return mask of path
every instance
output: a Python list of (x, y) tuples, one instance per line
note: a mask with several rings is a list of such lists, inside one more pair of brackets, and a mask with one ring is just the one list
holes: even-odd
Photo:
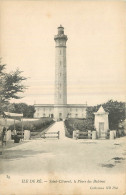
[(65, 131), (64, 122), (62, 121), (58, 121), (60, 122), (55, 122), (54, 125), (53, 125), (49, 128), (47, 132), (56, 132), (60, 131), (60, 139), (65, 140), (63, 139), (67, 139), (65, 136)]
[[(79, 140), (81, 141), (74, 140), (70, 141), (58, 140), (41, 139), (37, 140), (32, 140), (18, 144), (11, 143), (11, 148), (9, 142), (4, 148), (3, 155), (0, 156), (0, 194), (5, 195), (2, 191), (3, 187), (9, 190), (6, 194), (15, 194), (15, 189), (15, 187), (20, 187), (16, 192), (20, 193), (18, 195), (24, 194), (31, 195), (39, 194), (43, 194), (47, 186), (49, 192), (44, 194), (53, 194), (56, 189), (58, 194), (77, 194), (78, 190), (83, 188), (83, 193), (87, 189), (90, 190), (87, 194), (92, 194), (93, 195), (100, 194), (98, 195), (105, 194), (102, 189), (98, 194), (99, 190), (93, 192), (90, 188), (90, 186), (104, 186), (102, 187), (111, 186), (117, 186), (120, 191), (120, 186), (125, 186), (125, 181), (124, 177), (125, 175), (126, 141), (126, 137), (125, 137), (114, 140)], [(90, 184), (80, 183), (74, 183), (74, 181), (80, 181), (95, 180), (104, 180), (106, 183), (94, 183)], [(50, 183), (50, 179), (53, 181), (62, 180), (71, 180), (73, 183)], [(109, 190), (106, 194), (111, 195), (123, 194), (116, 190), (111, 191)], [(62, 122), (60, 123), (56, 123), (54, 127), (62, 127)], [(22, 183), (22, 180), (28, 180), (29, 183)], [(43, 183), (37, 183), (36, 182), (41, 179)], [(29, 182), (35, 179), (35, 183), (31, 183)], [(64, 188), (66, 191), (62, 192)], [(107, 193), (112, 191), (113, 193)], [(10, 179), (7, 178), (9, 175)], [(28, 193), (25, 191), (28, 190)]]
[[(49, 172), (60, 174), (58, 173), (72, 174), (76, 174), (80, 173), (84, 175), (91, 173), (100, 173), (105, 172), (109, 174), (115, 174), (120, 173), (120, 174), (124, 172), (126, 155), (126, 148), (125, 150), (126, 142), (126, 137), (122, 137), (124, 138), (119, 138), (115, 140), (94, 140), (90, 141), (86, 140), (80, 140), (79, 142), (76, 140), (69, 141), (59, 140), (51, 140), (47, 139), (35, 140), (26, 141), (19, 144), (10, 143), (8, 142), (3, 151), (3, 155), (0, 156), (0, 173), (11, 174), (17, 174), (22, 173), (30, 174), (34, 173), (38, 174), (38, 173), (42, 175)], [(117, 160), (114, 159), (117, 158)], [(61, 124), (63, 123), (58, 123)]]

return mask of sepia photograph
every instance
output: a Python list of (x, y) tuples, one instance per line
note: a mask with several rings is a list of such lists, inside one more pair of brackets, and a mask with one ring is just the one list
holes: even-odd
[(126, 1), (122, 0), (115, 0), (111, 1), (101, 0), (37, 0), (1, 0), (0, 3), (0, 195), (113, 195), (126, 195), (126, 14)]

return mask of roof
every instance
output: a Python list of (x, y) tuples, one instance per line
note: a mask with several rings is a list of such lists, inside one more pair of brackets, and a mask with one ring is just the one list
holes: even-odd
[(54, 107), (54, 104), (34, 104), (34, 107)]
[(64, 28), (60, 23), (60, 26), (57, 28)]
[(97, 112), (98, 113), (105, 113), (105, 111), (103, 107), (101, 105), (99, 109)]
[(34, 107), (49, 107), (62, 106), (66, 106), (67, 108), (74, 107), (87, 107), (87, 104), (70, 104), (62, 105), (48, 104), (34, 104)]
[(13, 113), (8, 112), (4, 112), (4, 115), (11, 118), (19, 118), (23, 117), (23, 114)]
[(99, 110), (93, 114), (108, 114), (108, 112), (105, 112), (104, 108), (101, 106), (100, 106)]

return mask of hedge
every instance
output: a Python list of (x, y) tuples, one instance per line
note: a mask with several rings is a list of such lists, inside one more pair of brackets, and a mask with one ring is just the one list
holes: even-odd
[[(41, 118), (41, 119), (34, 121), (24, 121), (23, 124), (23, 129), (26, 130), (30, 130), (31, 132), (38, 131), (38, 132), (45, 127), (45, 128), (52, 124), (54, 121), (50, 118)], [(19, 122), (15, 124), (15, 128), (17, 131), (21, 131), (22, 129), (22, 124), (23, 123)], [(8, 129), (13, 130), (14, 130), (14, 124), (12, 125), (10, 125)]]

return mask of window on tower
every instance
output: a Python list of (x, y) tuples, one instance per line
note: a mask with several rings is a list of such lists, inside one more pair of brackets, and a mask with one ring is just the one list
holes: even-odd
[(61, 49), (60, 51), (60, 56), (61, 54)]
[(60, 62), (60, 66), (62, 64), (61, 60)]

